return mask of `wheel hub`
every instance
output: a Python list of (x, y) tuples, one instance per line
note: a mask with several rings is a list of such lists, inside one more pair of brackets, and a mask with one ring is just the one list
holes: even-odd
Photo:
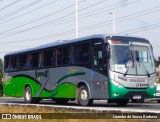
[(81, 95), (81, 100), (84, 101), (86, 101), (88, 97), (87, 92), (86, 90), (82, 90), (81, 93), (80, 97)]
[(30, 100), (31, 96), (30, 90), (29, 92), (27, 89), (26, 94), (26, 99), (29, 100)]

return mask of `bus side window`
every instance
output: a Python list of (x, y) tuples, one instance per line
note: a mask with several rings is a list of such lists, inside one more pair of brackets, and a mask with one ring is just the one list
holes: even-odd
[(11, 60), (10, 71), (16, 71), (17, 69), (17, 57), (15, 56), (10, 58), (12, 59)]
[(44, 50), (43, 53), (43, 66), (46, 67), (53, 66), (53, 49), (47, 49), (49, 50)]
[(33, 68), (38, 68), (39, 66), (39, 52), (35, 52), (37, 53), (33, 53)]
[(54, 67), (56, 64), (56, 52), (57, 51), (53, 50), (53, 54), (52, 61)]
[(18, 66), (18, 70), (26, 70), (28, 68), (27, 63), (27, 55), (25, 53), (24, 55), (20, 55), (19, 57)]
[(89, 52), (90, 43), (80, 43), (82, 44), (78, 44), (74, 45), (74, 49), (73, 58), (72, 60), (73, 64), (82, 63), (90, 62), (89, 61), (90, 58), (88, 57), (90, 57)]
[(28, 68), (31, 69), (32, 67), (32, 63), (33, 63), (32, 59), (32, 55), (30, 53), (28, 56)]
[(5, 67), (5, 72), (9, 71), (10, 63), (10, 58), (9, 57), (5, 58), (5, 60), (4, 67), (5, 65), (4, 69)]
[(61, 65), (61, 60), (62, 56), (61, 55), (61, 50), (59, 49), (57, 49), (57, 65)]
[(62, 62), (63, 60), (62, 64), (70, 64), (71, 58), (71, 47), (67, 46), (68, 47), (64, 47), (63, 50), (63, 59)]
[(89, 43), (87, 43), (82, 46), (83, 55), (82, 62), (88, 62), (89, 60)]
[(71, 58), (71, 47), (69, 46), (65, 46), (67, 47), (58, 48), (56, 51), (57, 61), (57, 65), (63, 65), (70, 64)]

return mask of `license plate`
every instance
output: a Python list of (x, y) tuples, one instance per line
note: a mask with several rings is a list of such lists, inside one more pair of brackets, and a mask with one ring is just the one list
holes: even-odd
[(156, 96), (159, 97), (160, 97), (160, 93), (156, 93)]
[(141, 99), (141, 96), (140, 95), (137, 95), (133, 96), (133, 99)]

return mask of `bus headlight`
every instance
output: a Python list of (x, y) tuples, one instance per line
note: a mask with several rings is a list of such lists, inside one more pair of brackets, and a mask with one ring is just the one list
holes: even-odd
[(154, 84), (150, 85), (150, 88), (154, 88), (156, 85), (156, 83), (152, 83)]
[(110, 80), (112, 84), (113, 84), (119, 88), (123, 88), (123, 87), (119, 82), (112, 80)]

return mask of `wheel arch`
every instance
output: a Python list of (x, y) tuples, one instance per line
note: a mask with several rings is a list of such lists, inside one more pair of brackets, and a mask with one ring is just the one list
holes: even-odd
[(85, 81), (79, 81), (77, 85), (76, 97), (78, 98), (78, 94), (79, 88), (83, 85), (85, 85), (87, 87), (89, 94), (89, 98), (91, 98), (91, 90), (88, 83)]
[(29, 86), (31, 88), (32, 92), (32, 97), (35, 97), (35, 91), (32, 85), (30, 84), (25, 84), (24, 89), (24, 93), (27, 86)]

